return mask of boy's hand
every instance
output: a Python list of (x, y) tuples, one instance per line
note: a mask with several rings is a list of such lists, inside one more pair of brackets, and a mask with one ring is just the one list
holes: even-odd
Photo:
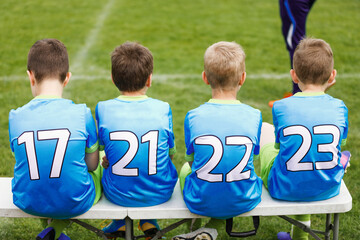
[(107, 168), (109, 167), (109, 162), (106, 156), (105, 155), (102, 159), (102, 167), (106, 169)]

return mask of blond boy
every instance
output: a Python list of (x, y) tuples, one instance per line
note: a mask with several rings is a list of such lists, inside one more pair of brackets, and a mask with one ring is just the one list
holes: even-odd
[[(204, 69), (202, 76), (204, 83), (211, 86), (212, 92), (212, 98), (206, 103), (188, 112), (186, 116), (184, 126), (186, 150), (186, 159), (188, 163), (184, 164), (180, 178), (185, 202), (191, 212), (213, 218), (205, 227), (220, 228), (226, 218), (230, 218), (251, 210), (257, 206), (261, 200), (262, 181), (255, 173), (253, 164), (254, 156), (259, 153), (260, 132), (262, 123), (262, 117), (260, 111), (240, 102), (237, 98), (237, 93), (243, 85), (246, 77), (245, 66), (245, 54), (241, 46), (234, 42), (219, 42), (210, 46), (206, 51), (204, 57)], [(191, 239), (192, 236), (187, 235), (185, 239)], [(179, 237), (176, 239), (184, 239)]]

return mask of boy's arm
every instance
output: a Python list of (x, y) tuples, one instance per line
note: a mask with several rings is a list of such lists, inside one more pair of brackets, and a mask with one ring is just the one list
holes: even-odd
[(190, 137), (191, 139), (189, 120), (189, 113), (188, 113), (185, 118), (184, 125), (184, 131), (185, 143), (186, 151), (185, 155), (185, 159), (189, 164), (191, 168), (194, 160), (194, 150), (191, 141)]
[(95, 171), (99, 164), (99, 147), (96, 128), (95, 122), (91, 114), (90, 108), (86, 108), (86, 129), (88, 133), (88, 137), (86, 141), (85, 157), (85, 161), (87, 165), (88, 169), (88, 171)]
[(273, 120), (273, 124), (275, 129), (274, 131), (275, 137), (275, 146), (274, 144), (275, 149), (280, 149), (280, 144), (278, 126), (278, 122), (276, 113), (276, 109), (275, 106), (273, 106), (272, 111)]
[(262, 127), (262, 115), (260, 111), (259, 116), (259, 123), (257, 135), (257, 142), (254, 149), (254, 160), (259, 160), (260, 146), (261, 133)]
[(341, 145), (342, 147), (346, 145), (347, 138), (348, 132), (348, 110), (345, 104), (343, 103), (344, 112), (345, 124), (347, 126), (345, 126), (343, 135)]
[(95, 151), (96, 152), (89, 153), (85, 153), (85, 161), (87, 165), (88, 169), (88, 171), (95, 171), (98, 166), (99, 160), (99, 152), (97, 148)]
[(168, 135), (169, 137), (168, 141), (169, 147), (169, 155), (171, 160), (173, 160), (173, 158), (176, 152), (175, 139), (173, 131), (172, 110), (171, 112), (171, 109), (169, 105), (168, 119), (169, 117), (169, 131)]

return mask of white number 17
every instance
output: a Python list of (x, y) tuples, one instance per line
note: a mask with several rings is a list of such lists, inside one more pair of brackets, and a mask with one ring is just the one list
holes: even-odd
[[(52, 161), (52, 165), (50, 174), (49, 178), (59, 178), (61, 174), (61, 171), (68, 143), (70, 136), (70, 131), (67, 129), (57, 129), (55, 130), (41, 130), (37, 132), (37, 138), (39, 141), (48, 140), (57, 140), (54, 156)], [(25, 144), (25, 149), (27, 157), (29, 169), (30, 177), (31, 180), (36, 180), (40, 179), (39, 171), (36, 153), (35, 146), (34, 131), (28, 131), (30, 132), (25, 132), (21, 134), (18, 138), (18, 145)]]

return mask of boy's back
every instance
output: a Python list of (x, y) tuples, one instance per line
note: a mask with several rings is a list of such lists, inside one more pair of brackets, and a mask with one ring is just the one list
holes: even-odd
[(257, 177), (254, 171), (253, 158), (253, 153), (258, 154), (259, 150), (260, 129), (262, 121), (260, 111), (257, 110), (236, 100), (230, 101), (221, 101), (213, 99), (208, 102), (193, 110), (188, 113), (185, 119), (185, 140), (188, 158), (193, 156), (192, 173), (186, 178), (184, 190), (184, 200), (191, 212), (211, 217), (220, 218), (229, 218), (251, 210), (261, 201), (261, 187), (262, 183), (261, 179)]
[(49, 98), (45, 96), (38, 96), (23, 107), (11, 111), (9, 117), (9, 132), (11, 148), (15, 154), (16, 160), (13, 183), (14, 202), (18, 207), (31, 214), (55, 218), (69, 218), (83, 213), (89, 209), (94, 202), (95, 194), (94, 185), (85, 162), (85, 149), (97, 148), (96, 127), (90, 111), (84, 104), (75, 104), (69, 100), (58, 98)]
[(273, 167), (270, 172), (268, 180), (269, 191), (273, 197), (286, 200), (299, 201), (310, 201), (327, 199), (338, 194), (342, 177), (344, 173), (343, 167), (338, 161), (341, 156), (340, 147), (343, 139), (347, 139), (348, 123), (347, 117), (348, 112), (346, 107), (342, 101), (323, 93), (299, 93), (294, 96), (274, 103), (273, 111), (273, 119), (275, 128), (276, 140), (276, 144), (280, 144), (280, 151), (274, 162)]
[(98, 124), (100, 145), (105, 147), (106, 156), (109, 162), (109, 168), (105, 169), (102, 181), (105, 194), (109, 200), (117, 204), (125, 206), (148, 206), (160, 204), (168, 200), (171, 196), (177, 180), (177, 173), (169, 155), (174, 147), (174, 139), (172, 123), (172, 115), (170, 107), (167, 103), (144, 96), (136, 97), (121, 96), (117, 98), (99, 103), (96, 109), (96, 116)]

